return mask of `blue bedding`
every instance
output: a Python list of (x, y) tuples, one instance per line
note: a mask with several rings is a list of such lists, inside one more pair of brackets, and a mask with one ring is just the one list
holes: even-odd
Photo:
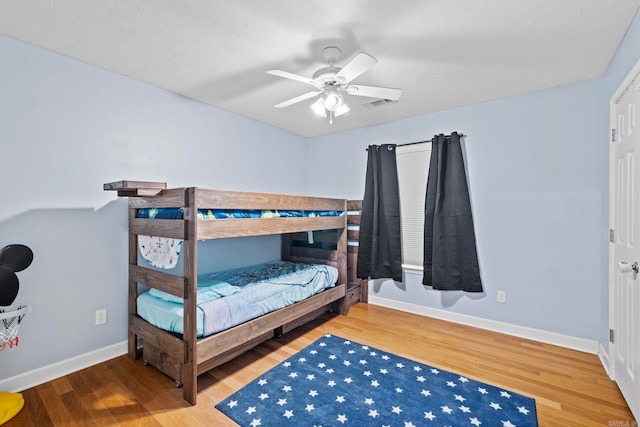
[[(307, 298), (335, 285), (338, 277), (337, 269), (328, 265), (295, 263), (283, 261), (275, 261), (267, 263), (204, 275), (198, 277), (197, 329), (197, 337), (204, 337), (224, 330)], [(162, 329), (179, 334), (183, 334), (183, 305), (181, 299), (157, 290), (152, 289), (137, 296), (138, 315), (152, 324)]]
[[(268, 218), (291, 217), (308, 217), (331, 216), (344, 216), (346, 212), (333, 210), (325, 211), (289, 210), (246, 210), (224, 209), (198, 209), (198, 219), (218, 219), (241, 218)], [(164, 219), (183, 219), (183, 208), (142, 208), (137, 210), (136, 215), (139, 218)]]

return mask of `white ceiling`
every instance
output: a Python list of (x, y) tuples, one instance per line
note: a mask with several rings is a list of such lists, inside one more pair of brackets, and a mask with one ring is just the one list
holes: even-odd
[[(340, 1), (234, 0), (4, 0), (0, 1), (0, 33), (200, 101), (308, 137), (385, 122), (601, 77), (637, 10), (640, 0), (348, 0)], [(351, 112), (329, 124), (327, 120), (314, 115), (309, 107), (314, 98), (284, 109), (272, 108), (276, 104), (314, 89), (311, 85), (266, 74), (266, 70), (275, 68), (310, 77), (316, 69), (323, 67), (322, 48), (333, 45), (344, 52), (336, 65), (342, 66), (360, 50), (380, 60), (376, 66), (353, 81), (358, 84), (403, 88), (404, 92), (398, 103), (370, 109), (359, 104), (373, 99), (345, 95)]]

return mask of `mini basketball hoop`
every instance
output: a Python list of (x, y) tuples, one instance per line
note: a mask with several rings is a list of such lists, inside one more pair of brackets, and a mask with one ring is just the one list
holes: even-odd
[(18, 306), (16, 307), (0, 307), (0, 351), (4, 350), (6, 347), (11, 348), (18, 345), (18, 332), (19, 326), (24, 316), (31, 311), (31, 306)]

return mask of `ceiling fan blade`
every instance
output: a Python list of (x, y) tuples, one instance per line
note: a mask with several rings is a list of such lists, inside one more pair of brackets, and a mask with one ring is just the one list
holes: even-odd
[(377, 64), (377, 59), (365, 53), (360, 52), (336, 74), (336, 80), (343, 84), (351, 81)]
[(297, 103), (313, 97), (318, 95), (322, 93), (322, 91), (312, 91), (314, 92), (309, 92), (299, 96), (280, 103), (274, 106), (276, 108), (284, 108)]
[(362, 96), (381, 99), (385, 99), (395, 101), (399, 99), (402, 94), (402, 89), (360, 85), (349, 85), (346, 90), (349, 94), (358, 96)]
[(320, 89), (320, 83), (313, 79), (285, 71), (276, 69), (272, 69), (267, 71), (267, 73), (273, 75), (293, 80), (312, 85)]

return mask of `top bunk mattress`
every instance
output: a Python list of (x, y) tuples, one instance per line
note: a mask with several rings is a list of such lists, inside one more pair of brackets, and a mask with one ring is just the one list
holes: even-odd
[[(278, 218), (309, 217), (336, 217), (345, 216), (345, 211), (329, 210), (250, 210), (228, 209), (198, 209), (198, 219), (224, 219), (257, 218)], [(183, 208), (141, 208), (136, 210), (136, 218), (162, 219), (183, 219), (184, 215)]]
[[(328, 288), (334, 287), (338, 278), (338, 271), (335, 267), (319, 264), (296, 263), (285, 261), (275, 261), (267, 263), (198, 276), (197, 321), (197, 337), (204, 337), (227, 329), (252, 319), (303, 300)], [(150, 323), (166, 331), (183, 334), (184, 311), (182, 299), (152, 288), (148, 291), (140, 294), (137, 299), (138, 315)]]

